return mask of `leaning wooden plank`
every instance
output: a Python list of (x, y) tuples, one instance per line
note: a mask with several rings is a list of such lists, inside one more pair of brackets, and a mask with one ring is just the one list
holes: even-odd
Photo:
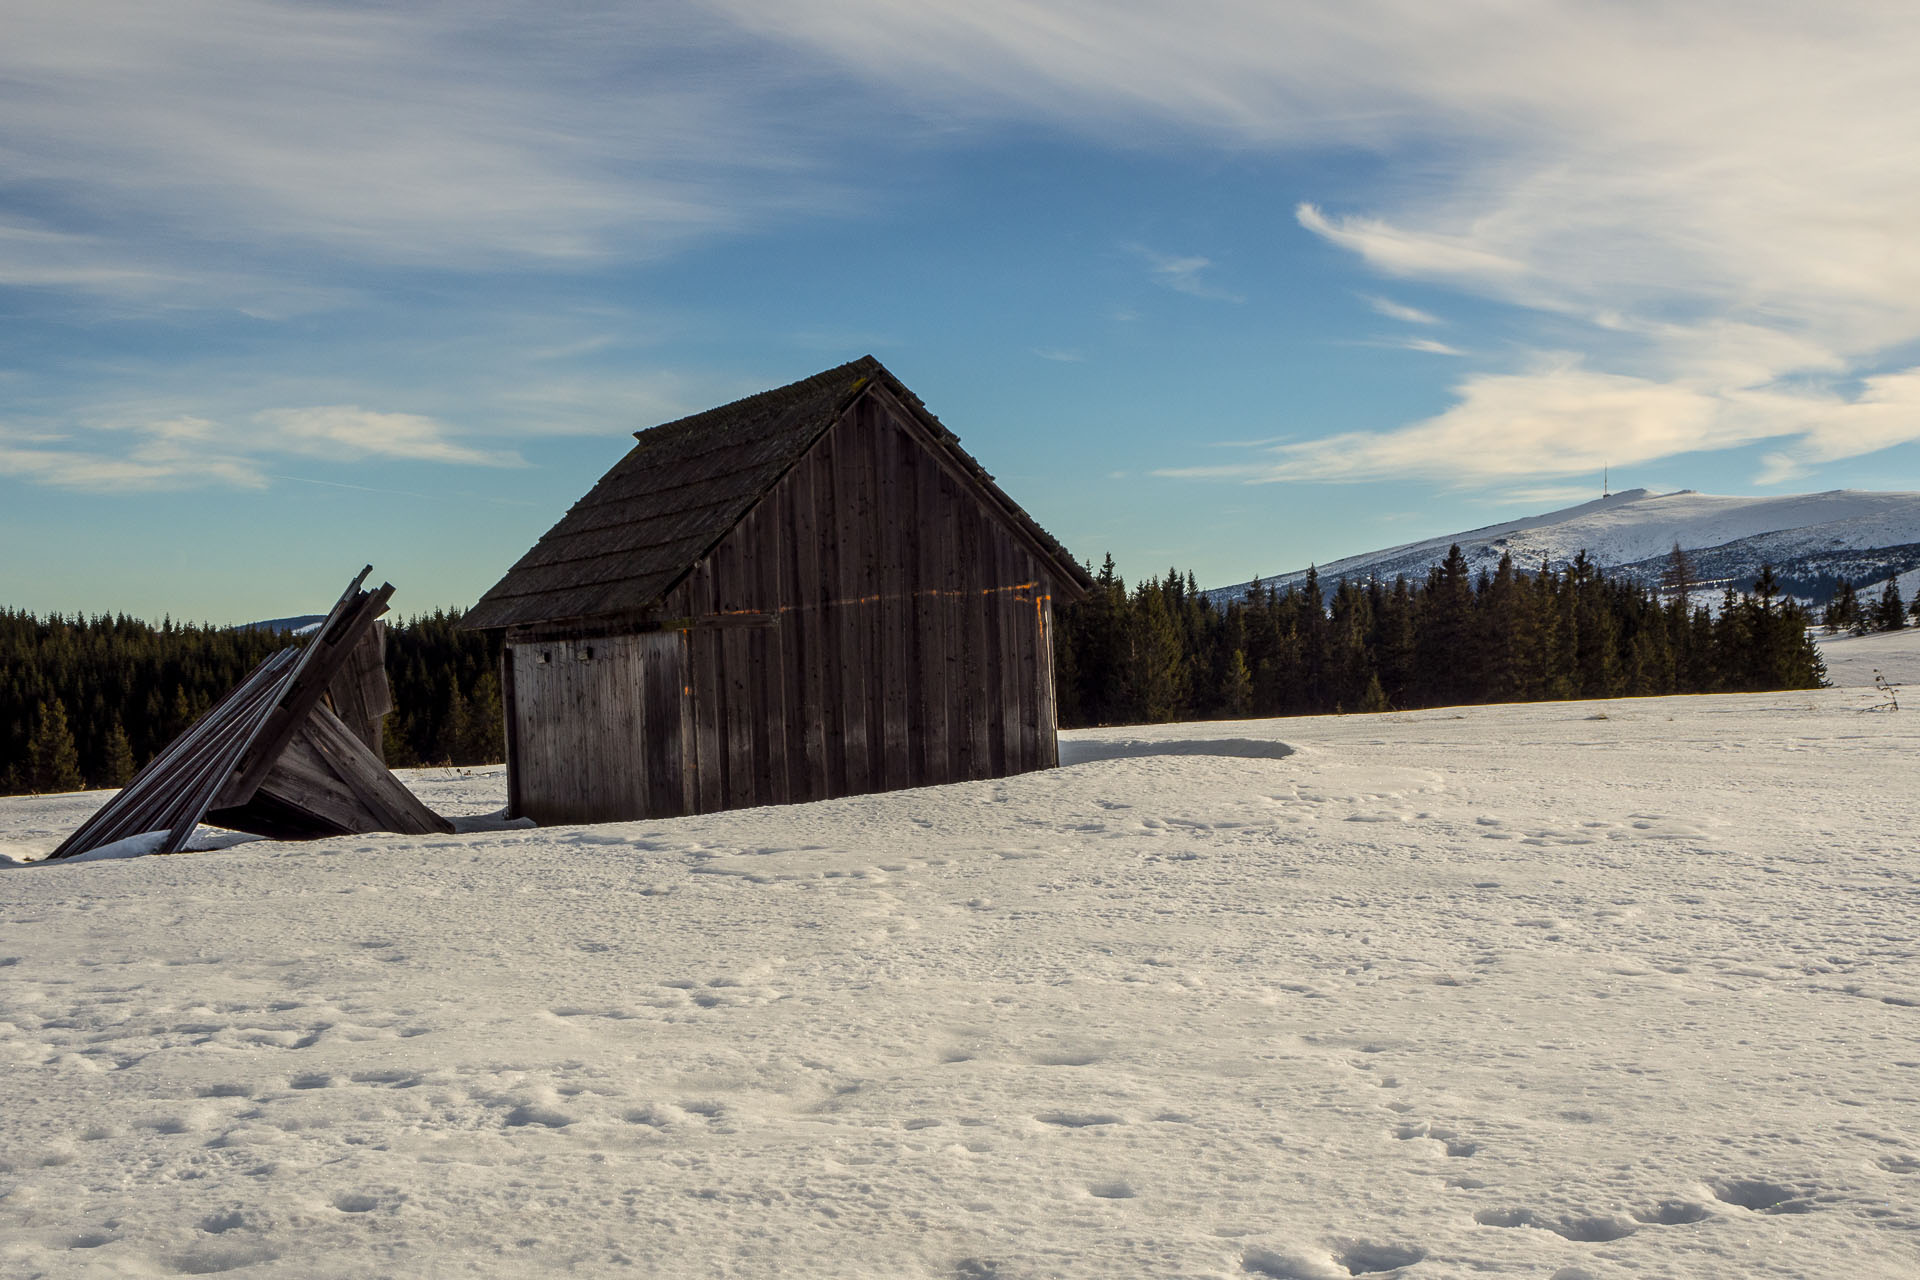
[(451, 833), (452, 825), (426, 807), (324, 706), (316, 706), (301, 730), (333, 771), (359, 799), (369, 820), (363, 831), (382, 830), (405, 834)]
[(74, 832), (50, 857), (61, 857), (155, 827), (129, 827), (156, 811), (168, 781), (195, 752), (204, 749), (210, 735), (258, 700), (292, 660), (290, 652), (269, 657), (249, 677), (194, 722), (133, 777), (121, 791)]
[(369, 749), (377, 758), (383, 759), (382, 719), (394, 709), (384, 667), (386, 624), (377, 621), (362, 636), (327, 686), (326, 699), (340, 719)]
[(184, 849), (198, 824), (213, 805), (214, 799), (240, 759), (272, 702), (273, 692), (283, 685), (268, 685), (258, 709), (238, 718), (216, 736), (209, 749), (190, 762), (174, 792), (175, 801), (169, 808), (166, 825), (170, 836), (155, 852), (176, 853)]
[[(371, 595), (360, 591), (360, 586), (372, 569), (368, 564), (350, 584), (315, 637), (299, 653), (279, 689), (278, 699), (267, 713), (214, 760), (180, 792), (182, 803), (159, 854), (182, 851), (196, 825), (236, 784), (236, 775), (251, 773), (250, 759), (263, 763), (262, 776), (299, 723), (324, 692), (325, 685), (360, 634), (385, 607), (385, 600), (394, 591), (390, 583)], [(257, 778), (243, 790), (248, 796), (257, 785)]]
[(384, 611), (394, 588), (389, 583), (369, 594), (358, 590), (371, 568), (363, 569), (302, 653), (279, 700), (243, 754), (233, 776), (219, 794), (215, 807), (226, 808), (242, 805), (269, 772), (275, 758), (323, 693), (362, 635)]
[[(193, 723), (146, 766), (123, 789), (56, 848), (49, 859), (69, 857), (136, 834), (163, 829), (173, 834), (189, 811), (196, 823), (205, 806), (194, 807), (192, 795), (182, 794), (208, 775), (210, 763), (225, 755), (232, 745), (243, 740), (255, 720), (265, 712), (296, 659), (296, 651), (284, 650), (269, 656), (243, 681)], [(190, 825), (181, 837), (181, 844), (191, 833)]]
[(303, 727), (279, 754), (272, 771), (244, 806), (211, 811), (209, 822), (278, 839), (307, 839), (354, 833), (366, 829), (361, 817), (363, 806), (351, 788), (339, 778), (314, 746)]

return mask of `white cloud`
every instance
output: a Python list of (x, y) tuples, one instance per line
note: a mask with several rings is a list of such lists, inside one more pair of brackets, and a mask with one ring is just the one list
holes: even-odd
[(477, 449), (458, 442), (448, 426), (423, 415), (365, 410), (354, 405), (265, 410), (237, 423), (190, 414), (148, 416), (107, 410), (88, 425), (59, 432), (0, 426), (0, 473), (57, 487), (92, 492), (266, 487), (273, 477), (267, 468), (271, 459), (301, 457), (344, 463), (402, 461), (488, 466), (524, 466), (516, 453)]
[(1862, 393), (1849, 400), (1819, 389), (1716, 387), (1594, 371), (1569, 358), (1518, 374), (1476, 374), (1457, 384), (1455, 405), (1432, 418), (1392, 431), (1336, 433), (1305, 441), (1266, 445), (1246, 462), (1162, 470), (1161, 475), (1263, 481), (1365, 481), (1410, 474), (1472, 483), (1587, 474), (1703, 450), (1721, 450), (1777, 441), (1783, 446), (1768, 455), (1761, 483), (1774, 483), (1813, 465), (1920, 439), (1920, 369), (1868, 379)]
[(1503, 489), (1489, 492), (1484, 499), (1485, 505), (1506, 509), (1516, 506), (1529, 506), (1547, 510), (1579, 504), (1602, 496), (1599, 486), (1575, 485), (1546, 485)]
[[(1245, 0), (919, 0), (669, 0), (642, 6), (284, 4), (268, 0), (10, 0), (0, 52), (0, 167), (15, 198), (0, 216), (0, 284), (283, 315), (340, 300), (340, 263), (494, 271), (631, 261), (788, 212), (844, 208), (860, 184), (832, 180), (829, 161), (882, 129), (1036, 117), (1119, 145), (1213, 146), (1239, 154), (1348, 147), (1376, 155), (1364, 188), (1309, 190), (1273, 235), (1314, 234), (1382, 277), (1433, 282), (1546, 314), (1572, 373), (1544, 376), (1528, 353), (1462, 381), (1459, 402), (1430, 420), (1363, 437), (1365, 465), (1471, 477), (1488, 464), (1446, 452), (1458, 439), (1548, 467), (1587, 448), (1572, 432), (1621, 432), (1638, 447), (1684, 452), (1780, 434), (1790, 465), (1808, 468), (1910, 437), (1880, 397), (1907, 395), (1895, 382), (1841, 393), (1920, 339), (1920, 165), (1907, 162), (1920, 131), (1920, 8), (1874, 0), (1703, 0), (1685, 5), (1594, 5), (1576, 0), (1366, 0), (1306, 7)], [(1138, 250), (1158, 284), (1193, 296), (1236, 301), (1207, 257)], [(1345, 434), (1331, 432), (1290, 455), (1293, 470), (1319, 475)], [(60, 447), (15, 444), (21, 472), (66, 475)], [(451, 461), (472, 447), (428, 431), (395, 437)], [(334, 409), (320, 440), (333, 449), (368, 446)], [(1431, 314), (1374, 298), (1383, 315), (1418, 325)], [(169, 464), (121, 462), (131, 483)], [(890, 93), (885, 112), (848, 84)]]
[(1796, 481), (1808, 474), (1809, 469), (1806, 464), (1787, 453), (1776, 452), (1763, 455), (1761, 471), (1753, 478), (1756, 485), (1777, 485)]
[(1243, 297), (1202, 279), (1202, 273), (1212, 268), (1214, 264), (1209, 258), (1197, 255), (1169, 255), (1138, 245), (1127, 245), (1128, 249), (1146, 261), (1150, 273), (1156, 282), (1172, 290), (1200, 298), (1220, 301), (1243, 302)]
[(1357, 217), (1330, 219), (1312, 204), (1302, 203), (1295, 209), (1296, 220), (1307, 229), (1362, 256), (1372, 267), (1392, 275), (1462, 280), (1468, 282), (1493, 283), (1519, 279), (1527, 273), (1521, 262), (1479, 246), (1466, 238), (1407, 232), (1376, 219)]
[(1425, 353), (1462, 357), (1468, 354), (1465, 350), (1437, 340), (1428, 338), (1408, 338), (1396, 344), (1405, 349)]
[(1442, 324), (1441, 320), (1429, 312), (1382, 297), (1371, 295), (1362, 295), (1372, 308), (1381, 315), (1407, 323), (1431, 326)]
[(1305, 192), (1295, 220), (1383, 276), (1432, 281), (1550, 315), (1556, 346), (1583, 345), (1589, 367), (1547, 377), (1522, 364), (1467, 380), (1453, 409), (1400, 431), (1304, 442), (1282, 470), (1297, 475), (1417, 473), (1468, 477), (1535, 464), (1547, 475), (1590, 453), (1592, 437), (1618, 434), (1636, 456), (1662, 456), (1784, 435), (1795, 467), (1867, 452), (1911, 435), (1883, 406), (1892, 384), (1852, 397), (1832, 389), (1897, 359), (1920, 335), (1920, 166), (1909, 162), (1920, 121), (1920, 8), (1871, 0), (1703, 0), (1685, 5), (1594, 5), (1574, 0), (1387, 0), (1318, 6), (1203, 0), (1173, 8), (1147, 0), (781, 0), (720, 0), (739, 22), (823, 52), (943, 110), (1050, 118), (1117, 141), (1199, 137), (1237, 150), (1343, 146), (1375, 151), (1384, 175), (1363, 192)]
[(116, 439), (111, 432), (92, 432), (87, 442), (76, 442), (72, 436), (0, 427), (0, 473), (61, 488), (90, 492), (117, 492), (214, 486), (253, 489), (264, 487), (268, 481), (251, 459), (219, 446), (212, 439), (212, 424), (196, 418), (172, 418), (145, 423), (128, 439)]
[[(810, 78), (805, 68), (690, 3), (566, 10), (510, 0), (464, 7), (190, 0), (159, 6), (132, 0), (10, 0), (0, 50), (0, 162), (14, 191), (32, 196), (0, 229), (0, 283), (72, 286), (194, 303), (265, 294), (264, 306), (330, 261), (495, 269), (534, 262), (562, 266), (654, 256), (693, 237), (740, 227), (775, 211), (836, 206), (843, 198), (809, 161), (836, 120), (829, 103), (805, 112), (781, 108)], [(209, 263), (261, 260), (268, 282), (251, 269)]]
[(334, 406), (276, 409), (256, 413), (252, 421), (264, 430), (254, 438), (253, 445), (266, 451), (348, 461), (367, 459), (396, 459), (489, 466), (524, 465), (516, 453), (475, 449), (455, 441), (445, 424), (418, 414), (370, 411), (357, 406)]

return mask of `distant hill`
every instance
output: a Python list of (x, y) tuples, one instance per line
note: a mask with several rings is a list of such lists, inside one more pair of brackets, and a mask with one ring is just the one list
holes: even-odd
[[(1318, 566), (1320, 579), (1329, 589), (1341, 579), (1419, 577), (1445, 557), (1450, 545), (1459, 544), (1473, 569), (1491, 571), (1505, 553), (1521, 568), (1562, 567), (1582, 551), (1616, 576), (1656, 583), (1676, 541), (1687, 552), (1698, 577), (1715, 592), (1725, 585), (1748, 587), (1764, 563), (1772, 565), (1786, 590), (1805, 601), (1824, 604), (1842, 578), (1864, 587), (1920, 567), (1920, 493), (1842, 490), (1775, 497), (1716, 496), (1688, 490), (1665, 494), (1635, 489), (1560, 510), (1354, 556)], [(1207, 591), (1216, 602), (1243, 597), (1249, 582)], [(1261, 579), (1280, 588), (1305, 578), (1303, 567)]]
[(314, 614), (266, 620), (235, 625), (234, 630), (290, 632), (296, 634), (304, 634), (325, 621), (326, 615)]

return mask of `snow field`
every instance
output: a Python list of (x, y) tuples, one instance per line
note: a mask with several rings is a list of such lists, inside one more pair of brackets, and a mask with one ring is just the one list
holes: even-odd
[(1911, 705), (1920, 709), (1920, 627), (1911, 626), (1900, 631), (1854, 636), (1848, 634), (1826, 635), (1822, 630), (1814, 633), (1826, 667), (1828, 683), (1836, 687), (1872, 687), (1876, 670), (1898, 689), (1912, 687)]
[[(274, 845), (0, 872), (0, 1275), (989, 1277), (1910, 1276), (1920, 1270), (1920, 962), (1912, 763), (1920, 722), (1853, 690), (1547, 705), (1068, 733), (1063, 769), (1001, 781), (651, 823)], [(101, 797), (0, 800), (0, 840), (17, 856), (45, 852)], [(408, 775), (434, 808), (479, 815), (501, 803), (496, 771)]]

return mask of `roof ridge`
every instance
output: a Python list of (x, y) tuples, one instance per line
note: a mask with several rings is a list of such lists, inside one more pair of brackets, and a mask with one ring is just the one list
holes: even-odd
[(876, 358), (868, 354), (842, 364), (787, 384), (744, 396), (733, 401), (633, 432), (635, 439), (643, 441), (651, 434), (673, 428), (689, 426), (701, 420), (735, 414), (754, 402), (771, 402), (777, 398), (785, 398), (804, 389), (825, 388), (858, 366), (867, 365), (892, 378)]

